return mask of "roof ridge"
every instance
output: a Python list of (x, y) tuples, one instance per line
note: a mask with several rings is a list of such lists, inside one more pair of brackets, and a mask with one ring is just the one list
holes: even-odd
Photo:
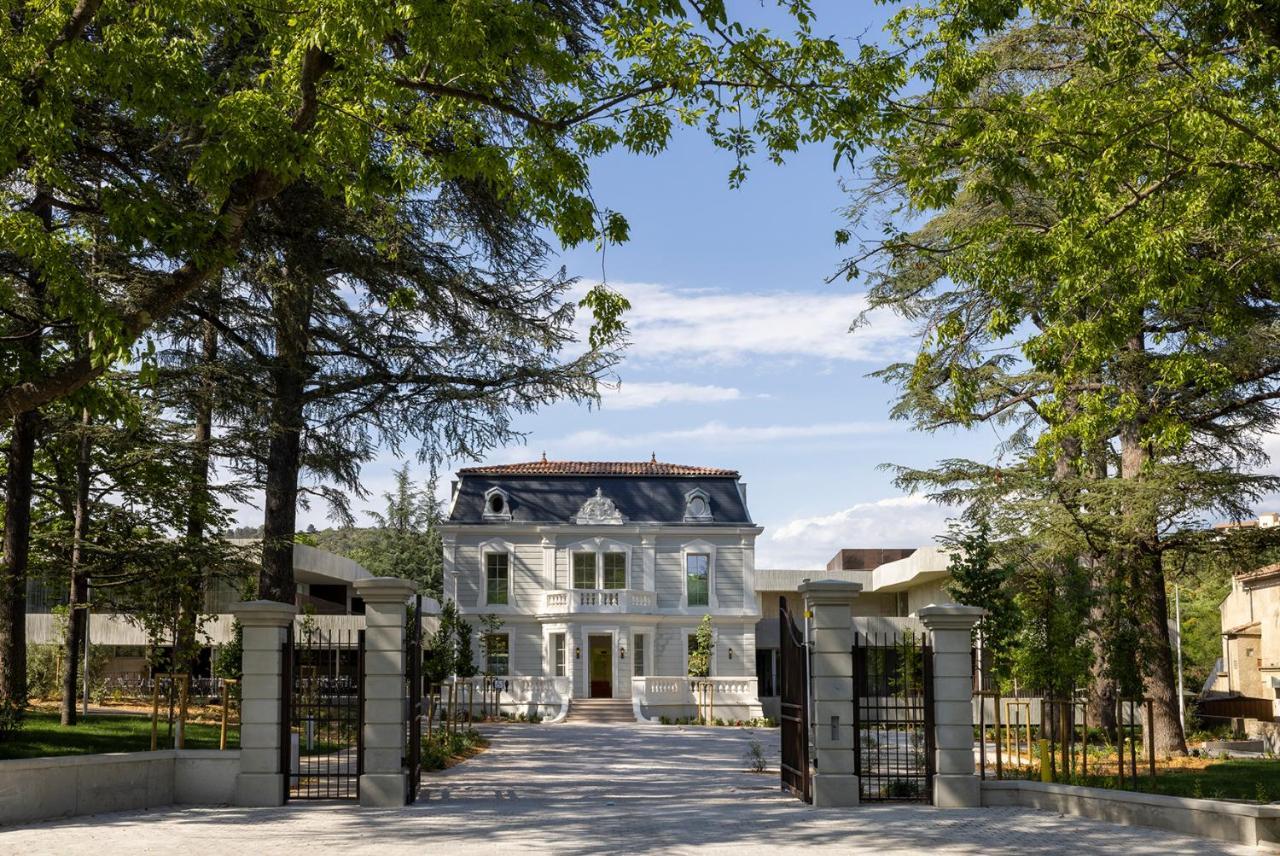
[(542, 459), (535, 461), (472, 467), (459, 469), (458, 475), (551, 475), (574, 476), (584, 475), (667, 476), (738, 477), (740, 473), (734, 469), (676, 464), (657, 461), (655, 456), (647, 461), (563, 461)]

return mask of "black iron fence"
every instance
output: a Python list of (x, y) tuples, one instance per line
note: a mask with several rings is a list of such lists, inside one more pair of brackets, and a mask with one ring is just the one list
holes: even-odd
[(364, 665), (364, 630), (310, 630), (296, 634), (292, 627), (284, 649), (283, 690), (285, 715), (282, 719), (282, 768), (289, 772), (285, 777), (287, 799), (357, 799), (363, 762), (362, 744)]
[(934, 763), (932, 676), (932, 649), (922, 638), (908, 632), (870, 633), (857, 632), (851, 653), (853, 682), (855, 770), (859, 775), (860, 801), (931, 801)]

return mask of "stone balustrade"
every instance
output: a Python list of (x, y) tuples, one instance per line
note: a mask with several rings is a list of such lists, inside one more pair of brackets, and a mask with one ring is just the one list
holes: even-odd
[[(567, 715), (569, 702), (572, 694), (572, 679), (567, 677), (520, 676), (500, 675), (490, 677), (478, 676), (456, 680), (455, 703), (464, 708), (469, 698), (474, 698), (478, 704), (486, 690), (492, 694), (496, 684), (499, 708), (506, 714), (536, 714), (552, 722), (558, 722)], [(449, 686), (451, 682), (446, 682), (438, 698), (445, 701), (449, 696)]]
[(713, 707), (713, 717), (729, 720), (748, 720), (763, 717), (758, 695), (758, 683), (756, 677), (719, 677), (699, 678), (684, 676), (640, 676), (632, 678), (632, 699), (637, 718), (641, 721), (655, 721), (664, 716), (670, 719), (686, 718), (698, 715), (698, 705), (710, 703)]
[(653, 611), (656, 606), (656, 597), (654, 592), (635, 589), (572, 589), (548, 591), (544, 596), (544, 612), (555, 614), (592, 613), (641, 613)]

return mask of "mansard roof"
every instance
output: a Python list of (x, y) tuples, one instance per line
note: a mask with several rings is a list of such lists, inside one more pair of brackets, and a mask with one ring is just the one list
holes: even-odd
[(637, 462), (595, 461), (549, 461), (545, 457), (537, 461), (459, 469), (459, 475), (470, 476), (547, 475), (556, 476), (653, 476), (696, 477), (703, 476), (736, 478), (740, 475), (736, 470), (665, 463), (654, 460)]
[(691, 491), (701, 489), (710, 505), (712, 519), (692, 525), (754, 525), (738, 486), (738, 474), (736, 470), (645, 462), (573, 462), (544, 460), (531, 463), (460, 469), (460, 479), (448, 522), (460, 524), (492, 523), (484, 517), (486, 492), (501, 487), (509, 507), (511, 523), (569, 524), (590, 519), (590, 515), (580, 518), (585, 503), (597, 497), (611, 501), (618, 520), (636, 524), (651, 523), (690, 525), (687, 516), (687, 498)]

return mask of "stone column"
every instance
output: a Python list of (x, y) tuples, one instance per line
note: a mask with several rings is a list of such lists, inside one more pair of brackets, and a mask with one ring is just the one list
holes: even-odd
[(812, 782), (812, 804), (816, 807), (857, 805), (859, 801), (859, 782), (855, 765), (852, 654), (853, 636), (851, 605), (862, 589), (860, 584), (833, 580), (803, 581), (797, 589), (804, 599), (806, 612), (812, 615), (811, 652), (811, 741), (816, 754), (816, 770)]
[(296, 605), (269, 601), (252, 601), (239, 604), (234, 613), (243, 630), (240, 735), (240, 771), (237, 777), (235, 799), (238, 806), (279, 806), (284, 803), (285, 777), (288, 772), (281, 764), (282, 701), (282, 649), (287, 630), (297, 612)]
[(369, 578), (355, 581), (354, 586), (358, 595), (364, 600), (366, 617), (363, 733), (364, 763), (359, 782), (360, 804), (364, 806), (389, 807), (406, 805), (408, 774), (405, 764), (407, 702), (404, 655), (406, 604), (417, 587), (412, 581), (395, 578)]
[(961, 605), (929, 605), (918, 610), (916, 614), (930, 635), (933, 651), (933, 672), (935, 773), (933, 785), (933, 804), (938, 807), (977, 807), (981, 805), (980, 783), (975, 771), (973, 720), (973, 682), (971, 648), (971, 630), (984, 613), (981, 608)]

